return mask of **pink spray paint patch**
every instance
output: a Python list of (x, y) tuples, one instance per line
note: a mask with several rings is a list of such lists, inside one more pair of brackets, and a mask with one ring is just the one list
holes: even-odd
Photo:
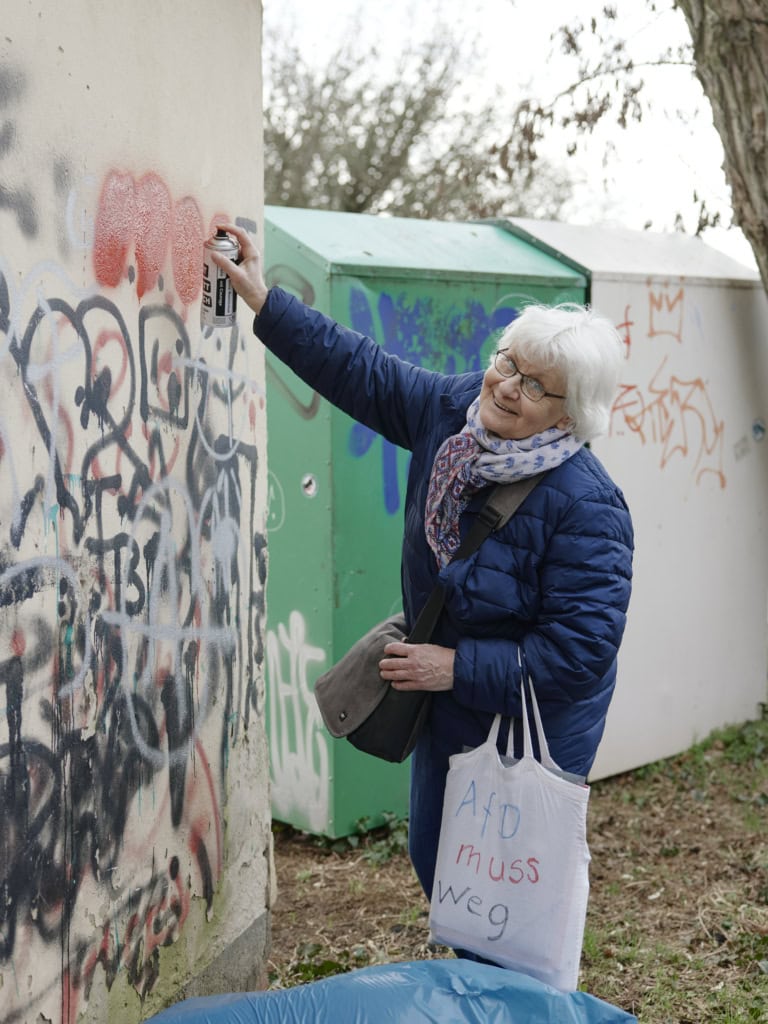
[(123, 277), (133, 236), (134, 220), (134, 180), (130, 174), (112, 171), (106, 177), (102, 187), (94, 228), (93, 262), (96, 279), (102, 286), (117, 287)]
[(156, 173), (149, 172), (140, 179), (136, 188), (135, 221), (135, 248), (137, 268), (137, 293), (139, 298), (155, 287), (167, 256), (170, 240), (172, 217), (172, 202), (169, 189)]
[(204, 234), (202, 218), (196, 201), (191, 197), (186, 196), (177, 202), (173, 212), (172, 264), (175, 289), (182, 303), (187, 306), (193, 302), (201, 290)]

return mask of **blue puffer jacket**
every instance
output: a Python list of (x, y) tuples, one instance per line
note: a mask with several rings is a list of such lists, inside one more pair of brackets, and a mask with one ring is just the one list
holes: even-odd
[[(402, 564), (402, 586), (405, 617), (411, 625), (438, 579), (446, 591), (445, 609), (432, 641), (456, 649), (453, 690), (435, 695), (430, 722), (413, 755), (410, 820), (411, 856), (426, 892), (431, 890), (448, 756), (484, 741), (495, 712), (520, 720), (519, 646), (533, 679), (552, 756), (563, 769), (586, 775), (594, 760), (615, 683), (617, 653), (624, 629), (631, 587), (633, 531), (625, 499), (595, 456), (586, 448), (545, 476), (505, 527), (490, 536), (474, 555), (439, 571), (425, 538), (424, 509), (432, 460), (443, 441), (465, 425), (467, 408), (480, 391), (483, 373), (448, 376), (415, 366), (386, 353), (376, 342), (340, 326), (274, 287), (253, 328), (268, 348), (320, 394), (360, 422), (413, 453), (408, 477)], [(463, 516), (462, 531), (466, 530), (485, 495), (480, 491)]]

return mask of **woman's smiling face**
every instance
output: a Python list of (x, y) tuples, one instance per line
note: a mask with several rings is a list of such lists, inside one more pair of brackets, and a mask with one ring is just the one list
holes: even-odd
[(565, 377), (556, 367), (543, 368), (530, 362), (511, 349), (507, 351), (520, 372), (511, 377), (504, 377), (493, 363), (485, 373), (480, 394), (479, 417), (484, 428), (505, 440), (521, 440), (554, 427), (565, 430), (570, 426), (570, 420), (565, 411), (565, 402), (562, 398), (544, 397), (538, 402), (531, 401), (521, 390), (521, 374), (534, 378), (542, 384), (545, 391), (563, 395), (567, 393)]

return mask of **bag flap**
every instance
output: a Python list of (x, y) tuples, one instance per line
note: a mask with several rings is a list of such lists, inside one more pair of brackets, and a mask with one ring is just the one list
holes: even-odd
[(381, 702), (391, 685), (380, 677), (378, 664), (383, 656), (384, 646), (389, 642), (403, 640), (406, 635), (405, 622), (401, 614), (389, 618), (375, 626), (359, 640), (352, 647), (338, 662), (316, 681), (314, 694), (325, 724), (331, 734), (337, 738), (346, 736), (360, 726)]

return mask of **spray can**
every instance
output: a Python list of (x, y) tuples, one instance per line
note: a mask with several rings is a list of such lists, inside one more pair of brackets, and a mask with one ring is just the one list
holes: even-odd
[(211, 259), (211, 253), (217, 252), (236, 262), (239, 257), (239, 245), (222, 228), (218, 228), (214, 236), (205, 241), (204, 245), (202, 302), (201, 307), (201, 326), (226, 327), (234, 325), (236, 318), (236, 294), (229, 278)]

